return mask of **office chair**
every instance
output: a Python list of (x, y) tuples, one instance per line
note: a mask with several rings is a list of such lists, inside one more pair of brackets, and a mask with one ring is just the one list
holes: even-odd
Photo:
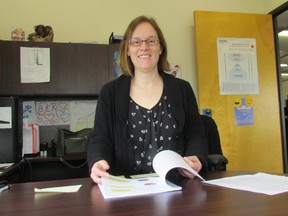
[(200, 115), (202, 123), (204, 128), (208, 143), (208, 170), (211, 171), (222, 171), (226, 170), (226, 165), (228, 164), (228, 160), (223, 154), (218, 130), (216, 122), (210, 117), (204, 115)]

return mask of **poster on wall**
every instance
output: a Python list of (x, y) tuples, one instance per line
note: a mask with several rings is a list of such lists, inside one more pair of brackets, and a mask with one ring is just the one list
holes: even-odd
[(78, 131), (85, 128), (93, 128), (94, 124), (95, 115), (97, 103), (97, 100), (91, 100), (89, 101), (71, 101), (70, 104), (70, 111), (71, 115), (70, 124), (70, 130), (73, 131)]
[(69, 101), (37, 101), (36, 104), (36, 110), (37, 122), (39, 126), (58, 125), (69, 125), (71, 116), (70, 110)]
[(35, 101), (23, 101), (23, 121), (27, 119), (29, 125), (30, 124), (35, 124), (39, 123), (37, 121), (36, 112)]
[[(73, 101), (23, 101), (23, 121), (27, 121), (27, 124), (35, 124), (41, 126), (68, 125), (70, 125), (70, 131), (78, 131), (84, 128), (93, 128), (96, 109), (97, 104), (97, 100), (77, 100)], [(1, 112), (0, 115), (1, 118)]]
[(253, 105), (253, 99), (251, 98), (234, 98), (234, 106), (235, 124), (237, 126), (254, 125)]
[(258, 77), (257, 57), (256, 50), (256, 38), (217, 38), (218, 60), (219, 79), (220, 91), (220, 95), (247, 94), (259, 94)]

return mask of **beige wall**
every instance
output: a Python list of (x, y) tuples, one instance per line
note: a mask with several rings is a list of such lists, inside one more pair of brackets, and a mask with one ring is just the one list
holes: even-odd
[(286, 0), (263, 0), (264, 8), (264, 9), (266, 12), (267, 13), (271, 12), (273, 10), (286, 2), (288, 1)]
[(285, 1), (277, 0), (190, 0), (148, 0), (144, 1), (134, 0), (109, 1), (89, 0), (76, 1), (66, 0), (59, 0), (39, 1), (34, 0), (16, 1), (7, 1), (1, 0), (0, 15), (0, 38), (3, 40), (10, 40), (10, 30), (14, 27), (20, 27), (24, 29), (27, 35), (35, 30), (32, 27), (38, 24), (51, 25), (55, 32), (55, 42), (85, 42), (96, 41), (99, 43), (108, 43), (109, 36), (112, 31), (116, 34), (123, 34), (128, 23), (134, 18), (139, 15), (146, 15), (155, 17), (162, 29), (166, 37), (169, 51), (169, 59), (171, 63), (177, 63), (181, 64), (182, 78), (188, 80), (192, 85), (197, 95), (197, 82), (195, 60), (194, 35), (194, 26), (193, 11), (198, 10), (230, 12), (238, 12), (264, 14), (272, 10)]

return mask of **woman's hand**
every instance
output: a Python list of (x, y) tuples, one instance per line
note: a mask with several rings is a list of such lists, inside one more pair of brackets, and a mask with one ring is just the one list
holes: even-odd
[[(198, 158), (197, 156), (186, 156), (188, 157), (184, 157), (185, 162), (198, 173), (201, 169), (202, 168), (202, 164)], [(194, 178), (196, 176), (184, 169), (179, 169), (179, 172), (182, 176), (190, 178)]]
[(102, 184), (101, 177), (109, 177), (109, 173), (106, 171), (110, 169), (108, 162), (105, 160), (99, 160), (101, 161), (97, 161), (93, 166), (91, 170), (90, 176), (94, 182), (98, 184)]

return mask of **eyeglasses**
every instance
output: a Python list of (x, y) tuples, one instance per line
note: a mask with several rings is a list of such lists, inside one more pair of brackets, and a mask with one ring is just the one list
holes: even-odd
[(136, 38), (132, 39), (129, 41), (129, 45), (133, 46), (134, 47), (140, 47), (144, 41), (146, 44), (146, 45), (150, 47), (155, 46), (159, 44), (159, 40), (156, 38), (152, 37), (145, 40), (143, 40)]

